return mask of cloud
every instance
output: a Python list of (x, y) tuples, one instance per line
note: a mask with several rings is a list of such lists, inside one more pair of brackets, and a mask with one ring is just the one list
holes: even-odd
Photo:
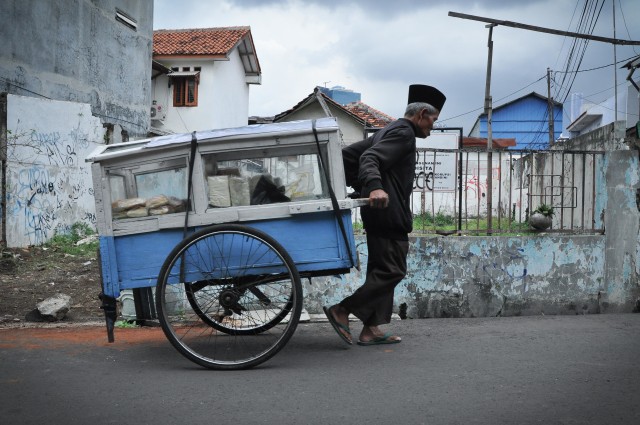
[[(290, 108), (309, 94), (316, 85), (340, 85), (361, 93), (363, 102), (395, 117), (403, 115), (409, 83), (423, 83), (435, 85), (447, 94), (448, 100), (440, 118), (446, 125), (469, 129), (483, 108), (488, 54), (488, 30), (485, 23), (447, 16), (451, 11), (566, 31), (577, 31), (582, 2), (571, 0), (522, 0), (506, 2), (502, 0), (436, 0), (425, 2), (410, 0), (304, 0), (185, 0), (181, 2), (154, 0), (154, 28), (189, 28), (250, 25), (263, 73), (263, 85), (251, 87), (249, 114), (270, 116)], [(493, 28), (493, 45), (491, 91), (495, 106), (534, 91), (546, 96), (546, 69), (551, 68), (558, 84), (567, 69), (574, 40), (560, 36), (501, 26)], [(590, 42), (582, 58), (581, 69), (604, 68), (576, 75), (571, 90), (591, 94), (600, 101), (613, 95), (613, 66), (613, 48), (605, 43)], [(636, 0), (620, 0), (616, 2), (618, 38), (640, 40), (640, 28), (633, 23), (640, 14), (640, 3)], [(593, 30), (596, 35), (612, 37), (612, 11), (608, 1)], [(617, 61), (639, 54), (640, 46), (617, 47)], [(618, 83), (624, 86), (625, 71), (619, 71)], [(565, 77), (565, 87), (553, 87), (560, 94), (570, 86)], [(574, 46), (573, 61), (580, 52)]]

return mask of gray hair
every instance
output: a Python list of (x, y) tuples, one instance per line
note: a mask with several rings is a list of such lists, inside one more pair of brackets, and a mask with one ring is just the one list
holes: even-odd
[(429, 114), (436, 114), (440, 112), (437, 109), (431, 105), (427, 103), (421, 102), (415, 102), (409, 104), (406, 109), (404, 117), (409, 118), (414, 116), (424, 109), (426, 109)]

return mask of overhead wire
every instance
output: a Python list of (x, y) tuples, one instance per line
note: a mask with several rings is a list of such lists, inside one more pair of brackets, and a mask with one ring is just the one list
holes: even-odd
[[(584, 56), (588, 43), (581, 39), (575, 38), (572, 41), (564, 68), (563, 77), (560, 84), (554, 84), (554, 98), (561, 97), (562, 89), (567, 82), (567, 92), (568, 94), (575, 78), (575, 71), (578, 70)], [(525, 146), (526, 149), (535, 149), (541, 147), (546, 147), (546, 144), (541, 141), (544, 131), (545, 124), (549, 116), (548, 107), (543, 113), (541, 118), (538, 122), (537, 128), (532, 133), (532, 137)], [(593, 22), (593, 12), (598, 5), (588, 0), (584, 4), (582, 10), (577, 26), (577, 32), (584, 31), (589, 21)], [(577, 2), (574, 11), (574, 15), (571, 20), (572, 23), (578, 3)], [(552, 80), (555, 83), (555, 72)]]
[[(556, 91), (554, 98), (560, 99), (560, 103), (564, 103), (570, 93), (581, 65), (590, 40), (575, 39), (572, 51), (565, 67), (566, 72), (559, 87), (564, 88), (564, 92)], [(579, 23), (578, 32), (583, 32), (590, 35), (593, 34), (594, 29), (602, 11), (604, 4), (604, 0), (600, 2), (591, 2), (587, 0)], [(569, 82), (565, 85), (568, 76)]]
[[(546, 78), (546, 74), (533, 82), (515, 91), (496, 100), (498, 102), (505, 99), (510, 97), (519, 92), (520, 92), (533, 85), (545, 78)], [(461, 117), (480, 110), (482, 110), (485, 108), (482, 106), (469, 111), (455, 116), (449, 117), (443, 119), (439, 119), (440, 124), (450, 120)]]
[[(589, 40), (574, 38), (564, 67), (564, 71), (558, 71), (554, 72), (552, 80), (554, 84), (554, 98), (559, 99), (559, 103), (564, 103), (570, 93), (578, 73), (581, 72), (580, 67), (585, 55)], [(584, 3), (577, 27), (577, 33), (583, 33), (592, 34), (598, 21), (604, 5), (604, 0), (592, 2), (588, 0)], [(542, 140), (545, 120), (548, 120), (549, 112), (547, 108), (544, 113), (533, 138), (527, 145), (528, 148), (538, 147), (540, 145), (547, 145), (540, 140)], [(563, 77), (558, 85), (555, 76), (561, 73)], [(573, 21), (578, 4), (577, 2), (571, 21)], [(563, 107), (563, 119), (565, 112)]]
[[(568, 78), (570, 78), (571, 72), (575, 71), (575, 63), (579, 54), (578, 51), (584, 43), (584, 39), (574, 38), (572, 41), (572, 45), (566, 60), (565, 68), (565, 72), (559, 86), (560, 88), (569, 86), (571, 84), (565, 84)], [(588, 15), (591, 13), (590, 10), (593, 3), (588, 0), (584, 4), (581, 15), (577, 24), (577, 32), (584, 31), (585, 23), (588, 19)], [(558, 98), (562, 97), (556, 85), (556, 91), (553, 97)]]
[[(619, 6), (620, 15), (621, 15), (624, 24), (625, 30), (626, 28), (628, 38), (631, 39), (631, 35), (627, 25), (624, 13), (621, 2), (622, 1), (618, 0)], [(638, 55), (635, 44), (634, 46), (633, 44), (632, 48), (634, 52)]]
[(538, 123), (537, 128), (531, 132), (533, 134), (531, 140), (525, 145), (525, 149), (535, 149), (543, 147), (547, 147), (547, 141), (541, 141), (543, 136), (548, 134), (545, 130), (545, 125), (548, 120), (548, 108), (545, 108), (541, 118), (537, 121)]
[[(579, 40), (577, 38), (573, 38), (572, 42), (571, 47), (568, 52), (566, 61), (565, 61), (563, 78), (560, 84), (561, 87), (564, 86), (565, 81), (569, 73), (571, 66), (570, 66), (573, 60), (573, 56), (576, 48), (576, 46)], [(582, 13), (577, 26), (579, 31), (585, 16), (588, 3), (588, 0), (583, 7)], [(557, 91), (554, 96), (557, 98), (559, 94)]]
[[(558, 52), (558, 56), (556, 57), (556, 61), (554, 65), (554, 69), (557, 66), (561, 53), (564, 48), (564, 45), (567, 39), (567, 36), (563, 36), (563, 41), (561, 47)], [(570, 21), (566, 31), (569, 32), (571, 25), (572, 24), (575, 17), (576, 12), (578, 8), (579, 1), (577, 1)]]

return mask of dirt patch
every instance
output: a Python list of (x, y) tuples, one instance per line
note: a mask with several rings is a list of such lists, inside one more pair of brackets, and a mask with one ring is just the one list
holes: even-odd
[(28, 323), (27, 316), (35, 309), (37, 303), (58, 293), (63, 293), (71, 296), (71, 308), (62, 322), (84, 322), (100, 320), (104, 318), (103, 312), (100, 308), (101, 303), (97, 296), (101, 290), (101, 284), (97, 254), (90, 256), (75, 256), (63, 253), (53, 248), (31, 247), (14, 249), (2, 249), (0, 259), (0, 326), (11, 324)]
[[(45, 324), (37, 328), (0, 328), (0, 349), (18, 348), (23, 349), (52, 349), (67, 348), (71, 345), (104, 346), (113, 346), (107, 339), (104, 326), (93, 324), (81, 327)], [(118, 349), (123, 349), (133, 345), (142, 344), (166, 344), (166, 338), (161, 328), (141, 327), (137, 328), (116, 329), (116, 340)]]

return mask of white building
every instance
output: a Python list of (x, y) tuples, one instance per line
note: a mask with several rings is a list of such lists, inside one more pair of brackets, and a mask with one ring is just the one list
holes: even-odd
[(247, 125), (248, 118), (249, 88), (251, 84), (261, 84), (261, 71), (251, 33), (250, 27), (239, 27), (169, 30), (155, 30), (153, 37), (153, 60), (167, 67), (170, 73), (158, 73), (152, 80), (152, 97), (151, 114), (152, 133), (160, 134), (235, 127)]
[(570, 96), (569, 108), (565, 103), (565, 111), (568, 111), (569, 117), (569, 122), (567, 126), (563, 131), (563, 137), (568, 138), (574, 138), (581, 135), (616, 121), (616, 112), (617, 114), (617, 121), (621, 121), (625, 122), (625, 128), (633, 127), (639, 119), (639, 92), (629, 83), (625, 89), (620, 91), (617, 96), (617, 109), (614, 95), (603, 102), (596, 104), (585, 99), (581, 93), (575, 93)]

